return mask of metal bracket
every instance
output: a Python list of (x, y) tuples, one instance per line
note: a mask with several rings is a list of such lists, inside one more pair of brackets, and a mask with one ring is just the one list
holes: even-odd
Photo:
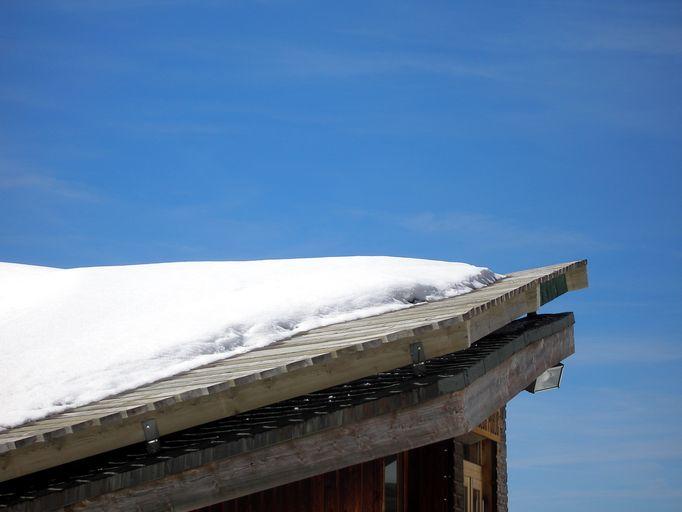
[(159, 434), (155, 419), (150, 419), (145, 421), (141, 422), (142, 427), (146, 443), (146, 448), (147, 452), (151, 454), (156, 453), (160, 450)]
[(426, 358), (424, 348), (422, 342), (415, 342), (410, 345), (410, 351), (412, 359), (413, 365), (413, 370), (415, 375), (420, 376), (424, 374), (426, 370), (425, 366), (425, 362)]

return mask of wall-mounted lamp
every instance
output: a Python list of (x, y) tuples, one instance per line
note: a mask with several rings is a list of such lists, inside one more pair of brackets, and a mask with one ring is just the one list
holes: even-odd
[(526, 389), (527, 392), (534, 393), (561, 387), (560, 386), (561, 379), (564, 366), (561, 362), (559, 364), (548, 369), (539, 376)]

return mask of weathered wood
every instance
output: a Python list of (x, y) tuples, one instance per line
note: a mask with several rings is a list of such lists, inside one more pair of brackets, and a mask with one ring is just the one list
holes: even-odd
[(5, 480), (145, 440), (139, 423), (152, 418), (156, 420), (160, 433), (164, 435), (306, 393), (405, 365), (411, 362), (409, 345), (417, 340), (423, 342), (428, 358), (465, 348), (477, 340), (525, 313), (536, 311), (541, 301), (541, 284), (566, 274), (567, 289), (576, 289), (587, 284), (585, 261), (514, 273), (504, 280), (469, 294), (374, 317), (321, 328), (296, 336), (265, 349), (237, 356), (86, 406), (0, 434), (0, 482)]
[[(521, 391), (542, 372), (573, 353), (573, 337), (570, 329), (531, 344), (473, 382), (463, 390), (440, 396), (427, 402), (371, 418), (358, 423), (353, 423), (232, 457), (177, 474), (81, 502), (69, 507), (69, 511), (112, 511), (141, 510), (152, 512), (165, 510), (186, 511), (242, 496), (298, 480), (458, 436), (468, 432)], [(332, 503), (328, 503), (329, 510), (335, 509)]]

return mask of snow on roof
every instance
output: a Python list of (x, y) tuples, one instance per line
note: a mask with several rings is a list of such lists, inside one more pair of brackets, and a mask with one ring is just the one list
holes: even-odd
[(357, 257), (248, 261), (190, 262), (60, 269), (0, 262), (0, 372), (3, 388), (0, 398), (0, 427), (8, 428), (146, 384), (208, 363), (263, 346), (313, 328), (409, 307), (415, 303), (456, 296), (485, 286), (502, 277), (487, 269), (462, 263), (389, 257)]

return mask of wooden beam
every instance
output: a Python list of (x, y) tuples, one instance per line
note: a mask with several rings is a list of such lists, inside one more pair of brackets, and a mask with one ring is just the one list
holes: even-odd
[(491, 440), (497, 443), (502, 442), (501, 437), (479, 427), (475, 427), (469, 432), (457, 438), (458, 441), (468, 445), (476, 443), (485, 439)]

